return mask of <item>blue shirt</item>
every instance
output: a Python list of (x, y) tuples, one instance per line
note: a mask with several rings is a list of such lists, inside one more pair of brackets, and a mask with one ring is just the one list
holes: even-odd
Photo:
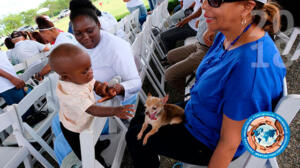
[[(225, 52), (223, 45), (225, 36), (219, 32), (216, 37), (214, 43), (202, 61), (197, 70), (196, 77), (196, 81), (190, 92), (192, 97), (188, 102), (185, 109), (185, 118), (186, 116), (185, 126), (194, 137), (211, 149), (215, 150), (220, 137), (223, 114), (233, 120), (239, 121), (243, 120), (260, 111), (271, 111), (281, 97), (283, 90), (283, 81), (286, 71), (277, 48), (270, 37), (267, 33), (261, 38), (256, 41), (245, 44), (237, 48)], [(235, 157), (239, 156), (246, 150), (241, 142), (236, 152)]]

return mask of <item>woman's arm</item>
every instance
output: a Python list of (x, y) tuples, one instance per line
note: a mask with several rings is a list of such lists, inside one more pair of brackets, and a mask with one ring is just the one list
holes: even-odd
[(220, 138), (217, 146), (209, 163), (208, 168), (227, 168), (232, 160), (237, 149), (241, 142), (241, 132), (243, 125), (246, 120), (238, 121), (233, 120), (229, 118), (225, 115), (223, 115), (223, 119), (222, 123), (221, 132)]
[(117, 84), (113, 86), (115, 88), (118, 95), (124, 95), (125, 100), (126, 99), (136, 94), (140, 90), (141, 86), (141, 80), (137, 70), (133, 55), (132, 50), (128, 42), (120, 42), (119, 46), (123, 46), (122, 47), (118, 47), (115, 51), (116, 51), (113, 57), (112, 58), (112, 67), (116, 74), (117, 75), (121, 77), (122, 81), (120, 84)]
[(11, 82), (17, 89), (23, 88), (25, 86), (25, 82), (22, 80), (12, 75), (1, 69), (0, 70), (0, 76), (4, 77), (5, 78)]
[(201, 16), (202, 12), (202, 8), (200, 7), (198, 10), (187, 17), (185, 18), (176, 25), (178, 27), (182, 27), (190, 21), (195, 18), (199, 18), (197, 17)]

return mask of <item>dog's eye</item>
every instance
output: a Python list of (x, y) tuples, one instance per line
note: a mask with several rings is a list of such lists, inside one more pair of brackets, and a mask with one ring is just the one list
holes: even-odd
[(156, 107), (152, 107), (153, 111), (154, 110), (158, 109)]

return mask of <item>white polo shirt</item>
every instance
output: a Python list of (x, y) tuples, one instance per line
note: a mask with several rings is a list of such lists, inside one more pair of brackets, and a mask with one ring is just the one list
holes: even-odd
[[(0, 69), (1, 69), (6, 72), (18, 78), (18, 77), (15, 71), (13, 66), (9, 61), (7, 57), (7, 54), (5, 52), (1, 51), (0, 52)], [(0, 93), (1, 93), (10, 89), (14, 88), (15, 86), (7, 79), (1, 76), (0, 77)]]
[(24, 40), (16, 43), (14, 49), (14, 57), (16, 57), (17, 58), (12, 58), (17, 61), (16, 64), (20, 63), (24, 63), (26, 59), (27, 59), (41, 52), (45, 49), (46, 46), (45, 45), (35, 41), (31, 40)]

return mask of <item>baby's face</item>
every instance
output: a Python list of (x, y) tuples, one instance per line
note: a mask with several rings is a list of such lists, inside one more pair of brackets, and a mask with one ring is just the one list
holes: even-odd
[(80, 59), (76, 59), (75, 58), (74, 63), (70, 71), (69, 77), (71, 82), (78, 84), (84, 84), (90, 82), (93, 78), (93, 72), (91, 68), (91, 62), (89, 57), (87, 54), (83, 54), (81, 58)]

